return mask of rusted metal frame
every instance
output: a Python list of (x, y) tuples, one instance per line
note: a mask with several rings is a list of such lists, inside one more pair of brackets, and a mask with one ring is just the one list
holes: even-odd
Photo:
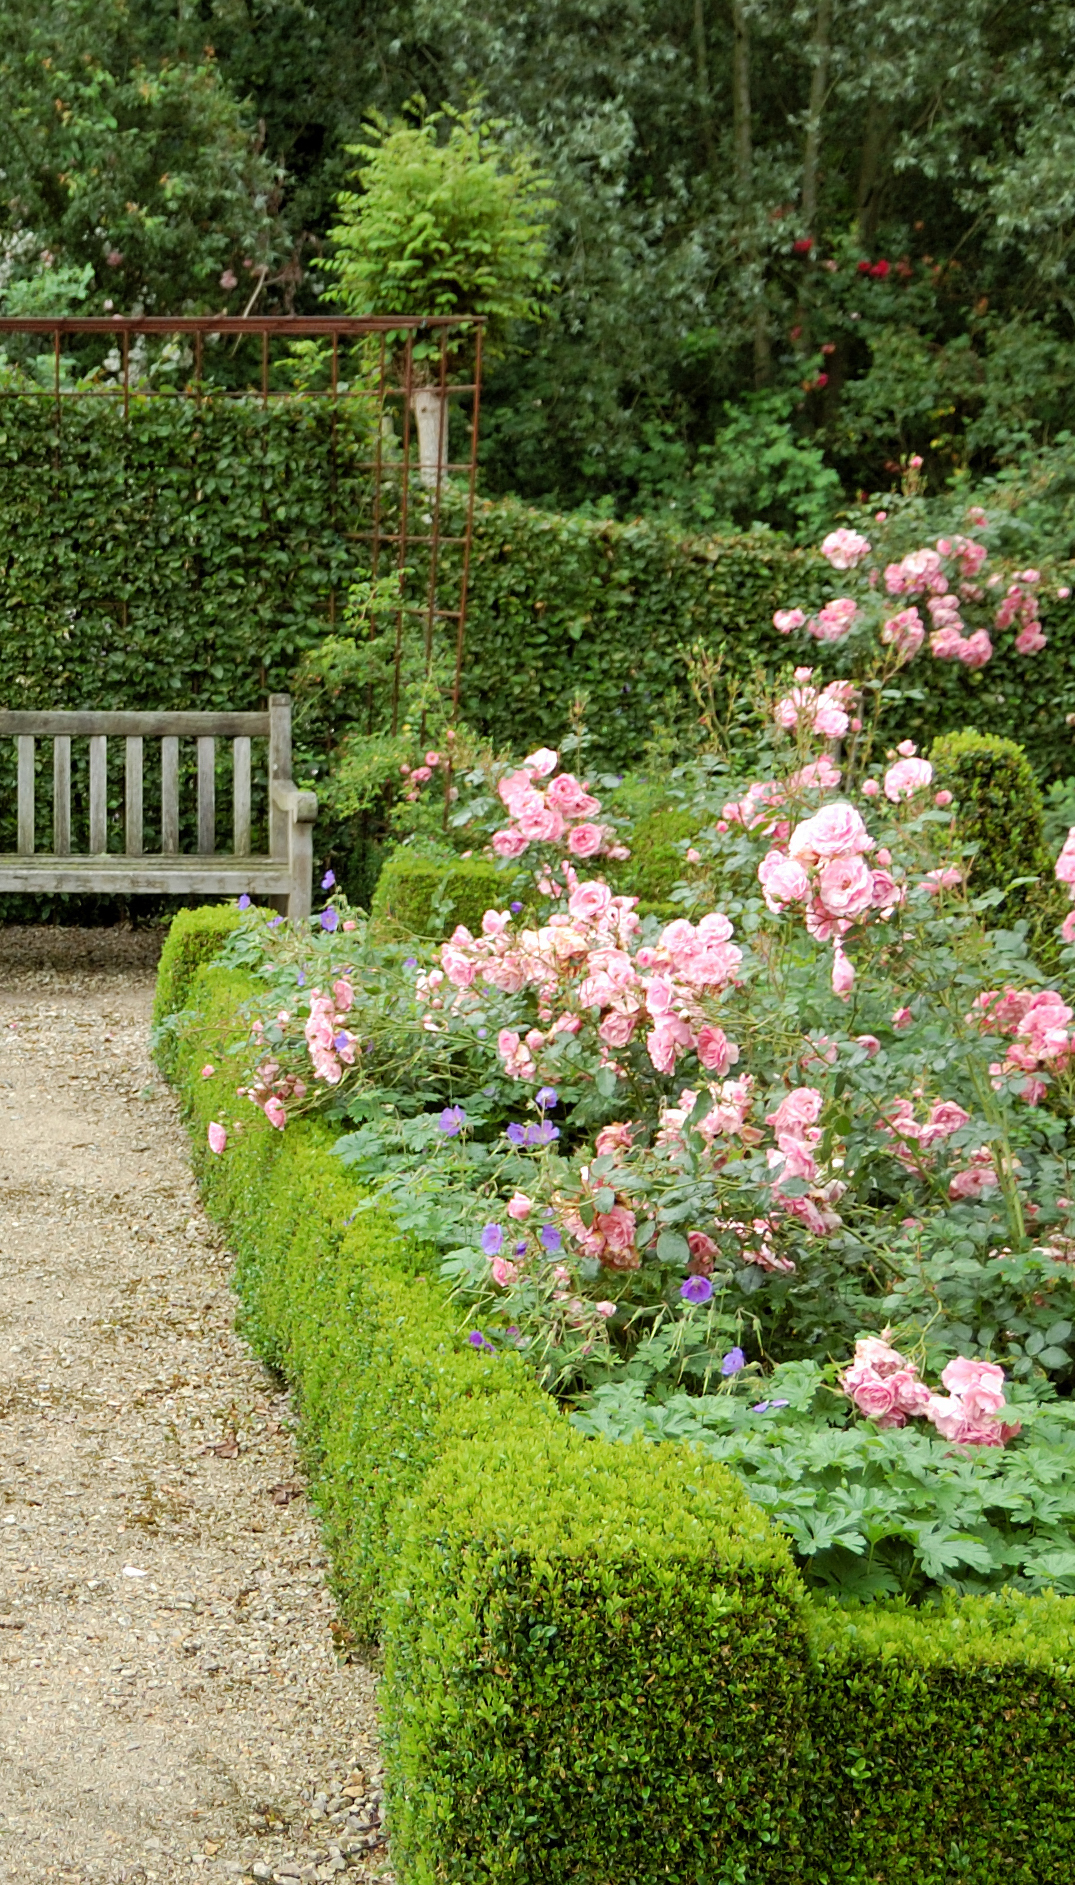
[(0, 317), (0, 333), (77, 334), (127, 333), (154, 335), (211, 333), (249, 335), (261, 333), (316, 336), (355, 335), (448, 328), (461, 325), (478, 325), (483, 317), (457, 316), (365, 316), (361, 317), (281, 316), (123, 316), (108, 317)]
[[(378, 578), (382, 535), (381, 530), (385, 397), (387, 366), (386, 354), (387, 334), (381, 333), (378, 366), (375, 456), (372, 465), (361, 464), (359, 470), (373, 469), (374, 475), (374, 512), (371, 534), (371, 580), (375, 585)], [(367, 736), (372, 735), (374, 706), (372, 677), (367, 683)], [(375, 638), (377, 629), (375, 609), (371, 608), (368, 639), (372, 642)]]
[(442, 330), (440, 345), (439, 378), (438, 390), (439, 402), (437, 440), (437, 468), (433, 499), (433, 509), (430, 538), (429, 573), (425, 634), (425, 673), (428, 681), (433, 659), (433, 627), (436, 609), (436, 592), (438, 553), (437, 539), (440, 516), (443, 476), (441, 463), (447, 424), (447, 359), (446, 336)]
[(413, 336), (409, 334), (405, 346), (404, 359), (402, 456), (400, 490), (400, 516), (397, 565), (400, 595), (396, 619), (396, 631), (393, 674), (392, 713), (392, 735), (398, 731), (404, 609), (403, 602), (404, 575), (408, 537), (409, 466), (411, 404), (413, 389)]
[(453, 714), (458, 713), (465, 640), (466, 612), (473, 530), (473, 517), (476, 494), (477, 457), (480, 414), (480, 396), (483, 328), (479, 323), (475, 330), (474, 396), (471, 435), (470, 470), (467, 506), (467, 520), (461, 571), (455, 670), (452, 700)]

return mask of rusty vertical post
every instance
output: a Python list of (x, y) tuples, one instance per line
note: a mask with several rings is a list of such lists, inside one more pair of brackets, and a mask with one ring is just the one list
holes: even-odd
[(413, 389), (413, 334), (409, 333), (405, 345), (403, 399), (403, 427), (397, 567), (399, 574), (400, 595), (396, 618), (396, 636), (393, 679), (392, 730), (393, 736), (398, 730), (404, 610), (404, 591), (409, 513), (409, 461), (411, 404)]
[(467, 508), (459, 598), (459, 611), (457, 627), (456, 660), (452, 699), (453, 715), (458, 713), (464, 650), (466, 613), (476, 491), (477, 461), (480, 409), (483, 327), (479, 323), (476, 328), (473, 379), (474, 388), (471, 433), (471, 443)]

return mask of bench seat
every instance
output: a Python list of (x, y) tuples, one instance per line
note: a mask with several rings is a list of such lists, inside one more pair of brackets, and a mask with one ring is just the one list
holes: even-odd
[(211, 894), (260, 897), (290, 896), (293, 882), (289, 865), (268, 856), (192, 855), (166, 856), (141, 853), (137, 860), (120, 855), (54, 857), (48, 854), (25, 856), (0, 853), (0, 892), (103, 894)]

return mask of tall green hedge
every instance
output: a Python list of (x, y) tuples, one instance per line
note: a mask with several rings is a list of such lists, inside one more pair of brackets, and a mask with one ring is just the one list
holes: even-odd
[[(419, 1248), (400, 1234), (332, 1158), (330, 1131), (311, 1121), (275, 1133), (256, 1115), (235, 1119), (234, 1068), (203, 1080), (201, 1065), (227, 1042), (250, 980), (195, 961), (196, 914), (187, 916), (163, 983), (190, 1003), (175, 1070), (207, 1204), (230, 1234), (246, 1333), (297, 1388), (309, 1467), (333, 1556), (342, 1608), (359, 1637), (384, 1641), (383, 1709), (394, 1869), (404, 1885), (899, 1885), (1067, 1885), (1075, 1834), (1075, 1600), (1045, 1596), (963, 1600), (924, 1614), (885, 1605), (844, 1610), (808, 1601), (781, 1541), (725, 1470), (673, 1445), (619, 1447), (578, 1436), (517, 1359), (475, 1350)], [(227, 1152), (215, 1159), (204, 1146), (211, 1116), (229, 1127)], [(204, 954), (219, 937), (219, 912), (211, 911)]]
[[(349, 582), (365, 571), (367, 554), (358, 534), (369, 522), (368, 442), (359, 405), (241, 399), (134, 398), (125, 421), (120, 400), (78, 398), (0, 398), (0, 703), (11, 706), (250, 707), (287, 683), (299, 654), (324, 634)], [(624, 771), (635, 768), (656, 721), (690, 712), (681, 651), (696, 638), (721, 650), (739, 673), (793, 652), (770, 624), (774, 608), (818, 601), (832, 590), (833, 574), (817, 555), (760, 532), (714, 541), (683, 537), (656, 521), (621, 523), (543, 512), (511, 499), (477, 505), (462, 708), (475, 727), (519, 751), (561, 737), (574, 693), (586, 692), (595, 757)], [(1031, 743), (1038, 772), (1052, 776), (1071, 767), (1065, 714), (1075, 709), (1075, 602), (1046, 601), (1047, 650), (1030, 661), (1011, 654), (1008, 636), (987, 668), (970, 674), (957, 663), (923, 663), (921, 698), (901, 709), (900, 732), (924, 742), (965, 723)], [(460, 550), (447, 544), (440, 559), (446, 594), (457, 586)], [(449, 535), (462, 525), (463, 496), (449, 492), (442, 509)], [(425, 595), (426, 570), (420, 545), (413, 552), (416, 589)], [(7, 794), (0, 789), (0, 848), (6, 848)]]

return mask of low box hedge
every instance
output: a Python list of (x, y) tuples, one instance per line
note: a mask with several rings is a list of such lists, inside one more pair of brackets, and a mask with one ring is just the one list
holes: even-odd
[[(166, 973), (190, 1009), (173, 1060), (207, 1203), (233, 1241), (244, 1327), (256, 1348), (295, 1385), (312, 1487), (332, 1553), (341, 1611), (359, 1639), (384, 1644), (382, 1702), (394, 1868), (406, 1885), (622, 1885), (661, 1880), (680, 1885), (993, 1885), (997, 1875), (1028, 1885), (1068, 1879), (1075, 1815), (1075, 1600), (1046, 1597), (964, 1601), (935, 1614), (878, 1606), (849, 1612), (808, 1601), (782, 1541), (726, 1470), (676, 1446), (617, 1446), (578, 1435), (517, 1359), (476, 1351), (417, 1247), (332, 1158), (329, 1128), (307, 1120), (276, 1134), (256, 1113), (236, 1119), (233, 1068), (201, 1078), (233, 1032), (236, 1006), (253, 992), (249, 978), (204, 964), (185, 980), (179, 961), (193, 962), (197, 913), (187, 913)], [(227, 1153), (209, 1155), (204, 1134), (212, 1116), (229, 1127)]]

